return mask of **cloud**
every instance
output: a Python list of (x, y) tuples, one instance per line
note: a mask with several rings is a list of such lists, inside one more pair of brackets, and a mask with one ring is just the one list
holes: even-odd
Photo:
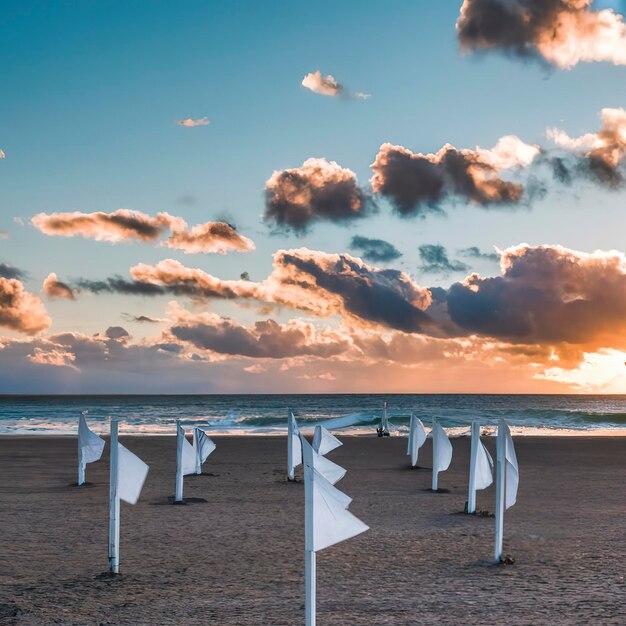
[(348, 341), (335, 332), (316, 329), (312, 324), (299, 320), (292, 320), (282, 325), (273, 320), (257, 321), (252, 328), (243, 326), (232, 320), (212, 313), (193, 314), (172, 304), (169, 312), (177, 318), (167, 331), (178, 340), (192, 344), (196, 348), (227, 355), (239, 355), (253, 358), (280, 359), (301, 356), (312, 356), (326, 358), (339, 354), (348, 348)]
[(153, 318), (145, 315), (133, 315), (125, 313), (122, 313), (122, 317), (128, 322), (141, 323), (155, 324), (163, 322), (167, 320), (157, 318)]
[(562, 69), (570, 69), (580, 62), (602, 61), (620, 65), (626, 64), (626, 26), (621, 15), (611, 9), (591, 10), (592, 0), (464, 0), (457, 24), (457, 31), (461, 48), (466, 51), (499, 50), (516, 57), (539, 60)]
[(0, 263), (0, 277), (10, 279), (14, 278), (17, 279), (23, 279), (27, 274), (22, 270), (6, 263)]
[(305, 75), (301, 83), (303, 87), (315, 93), (326, 96), (335, 97), (342, 97), (348, 99), (352, 98), (356, 99), (365, 100), (370, 98), (370, 94), (359, 92), (352, 94), (345, 86), (340, 83), (330, 74), (323, 76), (320, 70)]
[(355, 173), (323, 158), (310, 158), (304, 162), (302, 167), (275, 171), (265, 184), (265, 208), (264, 219), (286, 229), (292, 229), (297, 232), (305, 232), (311, 224), (318, 221), (347, 222), (365, 215), (370, 205), (370, 201), (365, 193), (359, 187)]
[(539, 146), (526, 144), (514, 135), (500, 138), (493, 149), (458, 149), (446, 143), (436, 154), (413, 153), (406, 148), (387, 143), (382, 145), (371, 167), (374, 173), (370, 181), (374, 192), (388, 198), (401, 216), (419, 215), (440, 211), (441, 202), (446, 199), (458, 199), (482, 206), (518, 204), (524, 200), (524, 185), (503, 179), (501, 173), (528, 167), (540, 152)]
[(557, 245), (533, 246), (521, 244), (502, 251), (501, 262), (502, 276), (483, 278), (476, 273), (451, 286), (446, 295), (447, 310), (452, 321), (465, 331), (514, 343), (541, 344), (561, 344), (564, 351), (568, 345), (579, 355), (581, 345), (589, 351), (599, 348), (626, 348), (626, 255), (616, 251), (598, 251), (590, 254), (572, 250)]
[(106, 337), (110, 339), (117, 340), (124, 340), (130, 337), (129, 333), (123, 327), (117, 326), (112, 326), (107, 328), (105, 332)]
[(162, 245), (170, 248), (183, 250), (186, 254), (203, 253), (215, 253), (224, 254), (231, 251), (247, 252), (255, 248), (254, 242), (238, 233), (232, 225), (222, 222), (208, 222), (194, 226), (190, 229), (182, 218), (165, 213), (159, 213), (154, 217), (141, 212), (124, 209), (119, 209), (110, 213), (99, 212), (91, 213), (72, 212), (68, 213), (38, 214), (32, 218), (32, 224), (47, 235), (56, 235), (68, 237), (79, 236), (114, 243), (129, 241), (153, 242), (159, 240), (168, 230), (172, 232)]
[(447, 274), (451, 272), (464, 272), (469, 270), (469, 266), (462, 262), (457, 260), (449, 260), (446, 250), (442, 245), (425, 244), (418, 247), (420, 257), (422, 264), (420, 268), (423, 272), (432, 273), (440, 273)]
[(402, 256), (402, 253), (397, 250), (393, 244), (380, 239), (373, 239), (357, 235), (352, 237), (350, 244), (350, 248), (356, 250), (360, 250), (362, 258), (369, 261), (376, 262), (386, 262), (394, 260)]
[(549, 128), (546, 135), (557, 145), (576, 157), (573, 162), (562, 159), (558, 161), (559, 166), (564, 170), (559, 177), (570, 180), (577, 175), (583, 175), (601, 184), (611, 187), (616, 187), (624, 182), (623, 164), (626, 153), (626, 111), (622, 108), (603, 108), (600, 113), (602, 123), (600, 129), (597, 133), (589, 133), (573, 138), (563, 131), (556, 128)]
[(0, 239), (7, 239), (9, 235), (8, 231), (2, 230), (0, 230)]
[(75, 300), (75, 295), (71, 287), (65, 283), (58, 280), (56, 273), (50, 273), (43, 283), (43, 289), (46, 295), (51, 298), (61, 298), (71, 300)]
[(5, 157), (5, 153), (4, 151), (0, 149), (0, 159), (4, 159)]
[(481, 251), (477, 246), (472, 246), (459, 250), (459, 254), (468, 258), (478, 259), (498, 262), (500, 260), (500, 256), (497, 252), (490, 253)]
[(209, 222), (192, 227), (191, 229), (174, 232), (164, 244), (169, 248), (183, 250), (186, 254), (205, 253), (212, 253), (225, 254), (231, 251), (247, 252), (255, 249), (255, 243), (250, 239), (241, 235), (229, 224), (222, 222)]
[(208, 126), (210, 122), (209, 121), (208, 117), (204, 116), (199, 118), (187, 118), (177, 121), (176, 124), (185, 127), (189, 127)]
[(29, 335), (34, 335), (50, 327), (51, 321), (43, 304), (38, 297), (26, 291), (22, 283), (18, 279), (0, 277), (0, 325), (11, 330)]
[(119, 209), (110, 213), (99, 212), (89, 213), (76, 212), (54, 213), (50, 214), (40, 213), (34, 216), (31, 221), (33, 225), (45, 234), (68, 237), (76, 236), (114, 243), (135, 240), (145, 242), (154, 241), (160, 238), (167, 229), (182, 230), (187, 226), (184, 221), (167, 213), (158, 213), (154, 218), (142, 212), (125, 209)]

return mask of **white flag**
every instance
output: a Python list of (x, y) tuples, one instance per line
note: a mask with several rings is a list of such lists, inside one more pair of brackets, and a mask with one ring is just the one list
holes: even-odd
[(339, 440), (325, 428), (320, 425), (316, 425), (312, 445), (313, 449), (320, 455), (324, 455), (342, 445), (342, 442)]
[(197, 447), (199, 454), (201, 463), (204, 463), (210, 454), (216, 449), (216, 445), (210, 437), (201, 429), (196, 427), (194, 430), (194, 442)]
[(292, 477), (296, 467), (302, 463), (302, 452), (300, 438), (300, 432), (295, 417), (292, 412), (289, 412), (288, 429), (288, 465), (289, 475)]
[(452, 446), (447, 434), (437, 420), (433, 419), (432, 435), (433, 443), (433, 472), (438, 473), (447, 470), (451, 462), (452, 456)]
[(89, 429), (84, 416), (82, 414), (79, 418), (78, 442), (81, 452), (81, 459), (83, 463), (89, 463), (97, 461), (101, 458), (105, 444), (105, 441)]
[[(330, 484), (326, 479), (314, 466), (316, 460), (316, 453), (303, 437), (302, 444), (305, 456), (305, 488), (311, 488), (310, 501), (305, 495), (305, 506), (313, 506), (312, 523), (307, 524), (306, 550), (318, 551), (364, 532), (369, 527), (347, 510), (351, 499)], [(310, 515), (309, 509), (304, 515)], [(317, 455), (318, 459), (325, 458)]]
[(149, 469), (145, 463), (121, 444), (118, 444), (118, 481), (117, 492), (119, 498), (131, 504), (135, 504), (139, 497)]
[(333, 485), (344, 477), (347, 471), (346, 469), (331, 461), (325, 457), (312, 450), (313, 456), (313, 463), (315, 470), (323, 476), (328, 481)]
[(196, 452), (194, 448), (185, 436), (185, 430), (178, 424), (177, 436), (182, 438), (182, 471), (183, 475), (188, 475), (196, 472)]
[(475, 465), (475, 489), (480, 490), (484, 489), (491, 485), (493, 481), (493, 459), (480, 439), (478, 442)]
[(418, 418), (412, 413), (411, 415), (408, 442), (408, 446), (407, 455), (411, 455), (411, 464), (413, 467), (417, 464), (419, 448), (423, 445), (426, 440), (426, 433), (423, 424), (419, 418)]
[(519, 482), (519, 469), (511, 433), (507, 423), (502, 420), (501, 424), (504, 428), (505, 438), (506, 481), (506, 492), (505, 505), (507, 509), (514, 505), (516, 500)]

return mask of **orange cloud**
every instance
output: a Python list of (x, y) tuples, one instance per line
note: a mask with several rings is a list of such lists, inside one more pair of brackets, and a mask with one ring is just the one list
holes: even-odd
[(47, 296), (51, 298), (61, 298), (71, 300), (75, 300), (75, 294), (69, 285), (58, 280), (56, 273), (50, 273), (43, 283), (43, 289)]
[(169, 248), (183, 250), (186, 254), (203, 253), (212, 253), (225, 254), (231, 251), (247, 252), (255, 249), (255, 243), (250, 239), (241, 235), (230, 225), (224, 222), (206, 222), (208, 223), (195, 226), (188, 230), (181, 230), (173, 233), (164, 244)]
[(23, 284), (18, 279), (8, 279), (0, 277), (0, 325), (17, 332), (32, 335), (36, 334), (50, 327), (51, 321), (41, 300), (36, 296), (24, 290)]
[(562, 69), (570, 69), (580, 62), (604, 61), (619, 65), (626, 65), (626, 27), (622, 16), (611, 9), (591, 10), (592, 0), (526, 0), (522, 2), (512, 2), (505, 0), (464, 0), (457, 24), (457, 32), (462, 49), (468, 51), (500, 50), (521, 58), (537, 58)]
[(186, 118), (178, 121), (175, 123), (184, 127), (189, 127), (206, 126), (210, 124), (208, 117), (204, 116), (204, 117), (194, 119), (192, 118)]

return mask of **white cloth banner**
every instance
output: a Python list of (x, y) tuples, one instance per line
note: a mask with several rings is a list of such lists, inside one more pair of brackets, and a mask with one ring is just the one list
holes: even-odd
[(504, 426), (505, 440), (506, 479), (506, 490), (505, 505), (507, 509), (514, 505), (516, 500), (519, 482), (519, 469), (511, 433), (508, 425), (503, 420), (502, 425)]
[(344, 444), (325, 428), (320, 425), (316, 425), (312, 445), (313, 449), (320, 455), (324, 455), (342, 445)]
[(445, 430), (441, 426), (437, 420), (433, 419), (432, 437), (433, 443), (433, 472), (438, 473), (447, 470), (451, 462), (452, 456), (452, 445)]
[(118, 481), (117, 492), (120, 499), (134, 505), (137, 501), (141, 492), (149, 469), (148, 465), (122, 445), (118, 443)]
[(78, 442), (81, 452), (81, 459), (83, 463), (91, 463), (97, 461), (101, 458), (105, 445), (105, 441), (100, 437), (90, 430), (83, 415), (79, 416)]
[(347, 471), (346, 469), (331, 461), (325, 457), (317, 453), (313, 449), (313, 463), (315, 470), (333, 485), (344, 477)]
[(477, 449), (475, 471), (475, 490), (481, 490), (487, 488), (493, 483), (493, 460), (483, 443), (479, 439)]
[(200, 462), (204, 463), (210, 454), (216, 449), (216, 445), (210, 437), (201, 429), (196, 427), (194, 431), (195, 437), (194, 442), (197, 447), (200, 458)]
[(419, 418), (417, 418), (412, 412), (410, 420), (407, 455), (411, 456), (411, 465), (414, 466), (417, 464), (419, 448), (426, 442), (426, 433), (423, 424)]
[(179, 424), (178, 427), (177, 435), (182, 438), (182, 471), (183, 475), (188, 475), (196, 472), (196, 452), (193, 446), (186, 438), (184, 429)]
[(288, 441), (289, 451), (288, 457), (291, 458), (291, 466), (289, 469), (291, 474), (302, 462), (302, 453), (299, 428), (292, 412), (290, 412), (289, 415)]

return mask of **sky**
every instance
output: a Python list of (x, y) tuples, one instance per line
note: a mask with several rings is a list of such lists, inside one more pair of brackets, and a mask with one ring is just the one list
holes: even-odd
[(0, 30), (0, 352), (0, 393), (217, 393), (356, 392), (626, 393), (626, 279), (624, 189), (626, 174), (626, 36), (622, 1), (551, 0), (296, 2), (154, 2), (22, 2), (4, 9)]

